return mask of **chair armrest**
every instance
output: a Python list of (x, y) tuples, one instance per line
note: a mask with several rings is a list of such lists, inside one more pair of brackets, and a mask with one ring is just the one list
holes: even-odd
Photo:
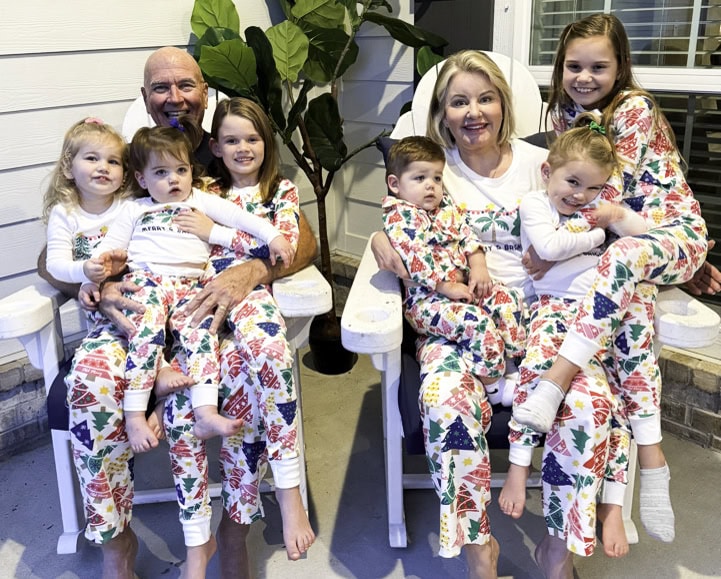
[(274, 281), (272, 285), (273, 295), (279, 306), (284, 318), (294, 318), (314, 316), (328, 312), (332, 307), (332, 295), (330, 285), (317, 268), (311, 265), (296, 273)]
[(348, 297), (341, 320), (341, 334), (343, 346), (353, 352), (367, 354), (377, 354), (389, 352), (400, 347), (403, 335), (402, 326), (402, 297), (400, 285), (397, 277), (393, 272), (379, 270), (371, 249), (370, 240), (367, 245)]
[(657, 339), (664, 345), (680, 348), (704, 348), (712, 345), (718, 336), (721, 319), (717, 313), (701, 302), (677, 287), (666, 287), (660, 289), (655, 310), (655, 317), (654, 321)]
[(48, 324), (53, 321), (56, 310), (69, 299), (45, 281), (40, 281), (35, 284), (26, 287), (0, 300), (0, 339), (21, 338), (36, 333)]

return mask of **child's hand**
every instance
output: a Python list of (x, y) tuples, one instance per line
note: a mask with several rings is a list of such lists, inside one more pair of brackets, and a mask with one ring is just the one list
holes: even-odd
[(436, 291), (455, 301), (469, 302), (473, 301), (473, 294), (466, 284), (455, 282), (442, 282), (436, 285)]
[(469, 289), (475, 296), (479, 300), (483, 299), (491, 295), (494, 283), (487, 269), (484, 268), (482, 271), (477, 271), (471, 270), (469, 276), (468, 285)]
[(292, 264), (296, 250), (288, 240), (283, 235), (279, 235), (270, 241), (269, 246), (270, 258), (272, 265), (275, 265), (279, 257), (283, 263), (285, 268), (288, 268)]
[(98, 284), (104, 281), (108, 277), (105, 262), (102, 255), (101, 257), (87, 259), (83, 264), (83, 271), (85, 275), (90, 281)]
[(115, 249), (102, 253), (97, 259), (102, 260), (105, 271), (105, 276), (106, 278), (115, 276), (124, 272), (127, 267), (127, 251), (123, 249)]
[(615, 222), (620, 221), (625, 217), (625, 210), (619, 205), (612, 203), (602, 203), (592, 212), (596, 222), (596, 226), (603, 229), (607, 229), (609, 225)]
[(196, 235), (200, 239), (206, 242), (209, 242), (210, 235), (215, 222), (197, 209), (193, 209), (182, 212), (173, 219), (173, 223), (182, 231)]
[(78, 293), (78, 299), (82, 308), (88, 311), (96, 311), (98, 308), (98, 304), (100, 301), (100, 295), (99, 286), (94, 283), (84, 283), (81, 287)]

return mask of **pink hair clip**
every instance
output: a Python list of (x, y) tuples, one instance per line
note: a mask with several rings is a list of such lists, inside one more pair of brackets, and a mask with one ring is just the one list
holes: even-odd
[(84, 122), (87, 124), (95, 124), (102, 125), (104, 124), (103, 120), (97, 117), (87, 117)]

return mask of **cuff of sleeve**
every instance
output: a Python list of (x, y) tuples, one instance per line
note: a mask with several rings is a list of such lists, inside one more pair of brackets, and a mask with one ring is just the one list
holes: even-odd
[(516, 465), (524, 467), (530, 466), (533, 454), (533, 447), (523, 445), (511, 444), (509, 450), (509, 462)]
[(190, 388), (191, 396), (191, 403), (193, 408), (196, 408), (200, 406), (218, 406), (218, 387), (213, 384), (196, 384)]
[(149, 389), (142, 390), (126, 390), (124, 395), (123, 406), (124, 411), (140, 411), (145, 412), (148, 407), (151, 390)]
[(616, 481), (606, 480), (603, 486), (603, 490), (601, 499), (601, 503), (617, 505), (623, 506), (625, 493), (626, 489), (626, 485)]
[(214, 245), (219, 245), (226, 248), (233, 248), (233, 240), (235, 236), (235, 230), (231, 228), (216, 224), (212, 228), (209, 237), (209, 244)]

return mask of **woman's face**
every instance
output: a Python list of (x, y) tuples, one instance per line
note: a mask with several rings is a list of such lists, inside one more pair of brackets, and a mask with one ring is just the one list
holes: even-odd
[(496, 148), (503, 118), (500, 94), (487, 77), (480, 73), (460, 72), (453, 77), (448, 86), (444, 108), (444, 118), (443, 122), (453, 136), (461, 154), (484, 150), (490, 147)]

